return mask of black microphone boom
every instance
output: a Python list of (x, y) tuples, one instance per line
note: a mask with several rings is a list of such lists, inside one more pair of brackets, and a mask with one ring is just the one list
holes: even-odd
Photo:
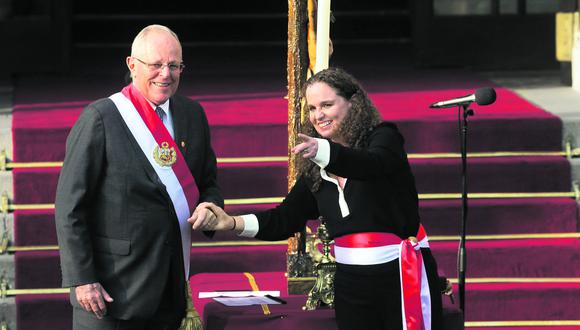
[(496, 99), (496, 91), (492, 88), (481, 88), (476, 90), (474, 94), (472, 94), (457, 98), (449, 100), (437, 102), (430, 105), (430, 108), (445, 108), (457, 106), (464, 105), (475, 102), (479, 105), (488, 105), (494, 103)]

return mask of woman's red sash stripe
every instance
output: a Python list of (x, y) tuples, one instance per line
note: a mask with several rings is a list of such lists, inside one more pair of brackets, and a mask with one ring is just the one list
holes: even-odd
[(404, 315), (404, 323), (403, 328), (406, 330), (426, 330), (426, 321), (423, 314), (423, 303), (421, 297), (422, 282), (424, 273), (422, 256), (418, 242), (427, 238), (425, 228), (421, 224), (417, 234), (417, 242), (407, 239), (403, 240), (395, 234), (383, 232), (367, 232), (350, 234), (334, 238), (335, 244), (340, 247), (347, 248), (369, 248), (393, 245), (400, 245), (399, 263), (400, 267), (402, 308)]

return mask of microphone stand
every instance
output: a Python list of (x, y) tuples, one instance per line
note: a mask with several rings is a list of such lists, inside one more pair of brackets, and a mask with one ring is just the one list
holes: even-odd
[(463, 117), (460, 121), (461, 155), (462, 163), (462, 172), (461, 176), (462, 180), (462, 196), (461, 223), (460, 240), (457, 263), (458, 265), (458, 282), (459, 292), (460, 308), (463, 312), (464, 317), (465, 319), (465, 290), (466, 256), (466, 223), (468, 211), (467, 166), (467, 139), (468, 117), (474, 115), (474, 111), (469, 108), (469, 104), (463, 104), (458, 107), (459, 115)]

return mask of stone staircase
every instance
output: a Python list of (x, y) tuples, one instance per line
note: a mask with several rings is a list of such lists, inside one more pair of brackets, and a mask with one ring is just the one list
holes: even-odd
[[(244, 75), (250, 72), (261, 77), (275, 75), (285, 76), (287, 31), (287, 4), (283, 2), (263, 1), (175, 1), (162, 4), (149, 0), (142, 0), (137, 4), (106, 0), (100, 2), (80, 1), (49, 2), (39, 1), (23, 2), (14, 7), (8, 22), (20, 28), (28, 19), (38, 29), (64, 31), (67, 36), (57, 41), (68, 43), (60, 55), (50, 53), (50, 61), (20, 72), (17, 65), (5, 76), (0, 74), (0, 144), (8, 159), (12, 159), (12, 95), (23, 77), (34, 77), (41, 90), (55, 78), (78, 80), (84, 84), (107, 79), (121, 83), (125, 70), (124, 57), (128, 55), (132, 39), (141, 28), (149, 24), (165, 24), (178, 33), (184, 47), (184, 60), (187, 64), (187, 71), (196, 78), (183, 78), (182, 85), (196, 85), (200, 77), (211, 77), (218, 72), (228, 72), (229, 76)], [(362, 48), (375, 49), (391, 45), (410, 46), (411, 24), (406, 1), (364, 1), (355, 4), (348, 2), (334, 2), (333, 9), (338, 24), (334, 24), (333, 37), (336, 47), (342, 47), (343, 61), (349, 62), (348, 52), (356, 52)], [(7, 212), (0, 221), (0, 232), (7, 233), (9, 247), (18, 239), (24, 244), (54, 244), (53, 225), (37, 227), (32, 234), (23, 225), (16, 233), (13, 227), (14, 213)], [(14, 253), (0, 253), (0, 274), (5, 281), (5, 289), (26, 288), (26, 283), (15, 283)], [(0, 321), (5, 322), (8, 329), (17, 329), (15, 299), (10, 295), (0, 300)], [(0, 171), (0, 190), (7, 193), (7, 198), (13, 202), (13, 191), (20, 189), (13, 186), (13, 171)], [(224, 87), (238, 92), (244, 87), (237, 83), (220, 82)], [(59, 20), (58, 27), (49, 28), (50, 16)], [(280, 178), (286, 170), (284, 164), (275, 165)], [(53, 95), (65, 95), (68, 91), (51, 89)], [(31, 215), (24, 212), (21, 216), (32, 218), (40, 216), (32, 210)], [(223, 175), (226, 181), (234, 179), (225, 168)], [(204, 89), (215, 90), (214, 84), (208, 87), (202, 83)], [(248, 166), (245, 171), (256, 171), (256, 167)], [(42, 279), (45, 270), (41, 270), (36, 274)], [(24, 237), (34, 237), (33, 241), (25, 242)], [(237, 208), (241, 211), (248, 209), (243, 205)], [(50, 283), (49, 287), (57, 287), (59, 283)], [(80, 99), (85, 99), (82, 94), (74, 94)], [(94, 88), (101, 93), (102, 86)], [(280, 80), (279, 87), (286, 83)], [(59, 6), (69, 7), (62, 10)], [(91, 99), (93, 94), (85, 97)]]

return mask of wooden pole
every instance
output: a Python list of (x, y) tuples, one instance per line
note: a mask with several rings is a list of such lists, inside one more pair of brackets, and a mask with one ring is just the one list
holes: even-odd
[[(308, 26), (307, 5), (307, 0), (288, 0), (288, 46), (287, 65), (288, 99), (288, 191), (292, 188), (298, 176), (298, 158), (291, 152), (291, 148), (296, 145), (297, 139), (297, 133), (300, 132), (301, 124), (306, 118), (302, 104), (301, 89), (306, 80), (308, 64), (307, 30)], [(304, 252), (305, 247), (304, 232), (299, 238), (301, 242), (292, 245), (297, 246), (298, 252)]]
[(300, 130), (301, 124), (305, 118), (302, 107), (301, 89), (306, 80), (308, 65), (307, 36), (307, 27), (308, 21), (306, 7), (307, 0), (288, 0), (289, 11), (288, 26), (288, 42), (287, 65), (288, 97), (288, 157), (289, 155), (288, 191), (293, 186), (297, 177), (297, 159), (290, 150), (296, 143), (297, 134)]
[(331, 18), (330, 13), (330, 4), (331, 0), (318, 0), (317, 19), (316, 46), (316, 56), (315, 73), (316, 73), (329, 67), (330, 28), (330, 22)]

